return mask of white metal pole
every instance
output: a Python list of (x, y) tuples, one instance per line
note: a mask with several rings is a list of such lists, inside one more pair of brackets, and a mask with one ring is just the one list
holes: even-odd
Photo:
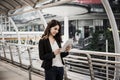
[(106, 40), (106, 52), (108, 52), (108, 40)]
[[(110, 79), (109, 78), (108, 73), (109, 75), (108, 70), (108, 64), (106, 63), (107, 64), (106, 67), (106, 80)], [(108, 40), (106, 40), (106, 52), (108, 52)], [(108, 60), (108, 56), (106, 56), (106, 60)]]
[(11, 22), (14, 27), (15, 30), (17, 34), (18, 40), (18, 44), (21, 44), (21, 41), (19, 32), (17, 27), (11, 17), (9, 17), (10, 22)]
[(40, 16), (41, 20), (43, 22), (45, 29), (47, 27), (47, 23), (43, 15), (39, 9), (38, 12)]
[(66, 15), (64, 18), (64, 35), (63, 42), (67, 41), (69, 38), (69, 28), (68, 17)]
[(2, 14), (1, 16), (1, 24), (0, 29), (1, 29), (2, 41), (4, 42), (5, 41), (3, 31), (3, 26), (4, 28), (3, 24), (3, 20), (4, 16)]
[[(119, 50), (120, 46), (120, 43), (118, 31), (117, 25), (115, 19), (114, 15), (113, 14), (112, 10), (108, 1), (109, 0), (101, 0), (102, 3), (106, 11), (108, 18), (109, 19), (112, 30), (114, 42), (115, 49), (115, 53), (120, 53), (120, 48)], [(115, 79), (119, 79), (119, 77), (118, 77), (120, 75), (119, 71), (120, 71), (119, 69), (116, 69), (116, 74), (115, 75)], [(118, 61), (120, 61), (120, 59), (118, 58), (115, 59)], [(116, 75), (118, 75), (117, 77)]]
[(114, 41), (115, 47), (115, 51), (116, 53), (120, 53), (120, 48), (119, 50), (120, 47), (120, 43), (118, 31), (117, 25), (115, 19), (114, 15), (113, 14), (112, 10), (109, 4), (108, 0), (101, 0), (105, 9), (108, 16), (108, 20), (109, 19), (112, 30)]

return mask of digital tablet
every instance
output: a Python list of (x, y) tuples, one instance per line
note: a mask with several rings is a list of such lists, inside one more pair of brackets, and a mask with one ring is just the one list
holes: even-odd
[(70, 45), (70, 47), (73, 43), (73, 39), (68, 39), (64, 44), (61, 49), (61, 52), (64, 52), (65, 51), (66, 47)]

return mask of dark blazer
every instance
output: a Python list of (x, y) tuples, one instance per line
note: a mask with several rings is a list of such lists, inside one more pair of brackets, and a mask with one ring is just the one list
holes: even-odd
[[(39, 51), (39, 57), (42, 61), (43, 60), (42, 66), (40, 67), (43, 67), (45, 69), (50, 69), (52, 66), (52, 59), (55, 58), (54, 52), (52, 52), (52, 50), (49, 39), (48, 38), (46, 39), (40, 39), (39, 42), (39, 47), (38, 45)], [(68, 55), (68, 52), (61, 52), (60, 54), (62, 61), (63, 65), (64, 63), (62, 58)], [(59, 43), (56, 41), (59, 47), (60, 49), (61, 47), (61, 43)]]

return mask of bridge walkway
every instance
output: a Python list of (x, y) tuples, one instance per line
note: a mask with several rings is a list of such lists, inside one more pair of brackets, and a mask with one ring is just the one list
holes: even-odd
[[(29, 76), (29, 72), (28, 71), (24, 69), (14, 65), (5, 61), (1, 61), (0, 59), (0, 80), (19, 80), (17, 79), (22, 80), (30, 80)], [(32, 77), (31, 80), (44, 80), (44, 77), (34, 73), (32, 73)]]

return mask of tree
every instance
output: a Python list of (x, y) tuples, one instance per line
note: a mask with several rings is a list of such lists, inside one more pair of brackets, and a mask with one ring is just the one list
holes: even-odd
[[(92, 34), (91, 44), (89, 45), (87, 49), (90, 50), (94, 51), (98, 51), (105, 52), (106, 50), (106, 40), (108, 40), (108, 52), (114, 52), (114, 45), (112, 33), (109, 29), (105, 29), (107, 30), (101, 31), (97, 30), (93, 33)], [(103, 38), (101, 39), (100, 40), (100, 35), (103, 35)]]

